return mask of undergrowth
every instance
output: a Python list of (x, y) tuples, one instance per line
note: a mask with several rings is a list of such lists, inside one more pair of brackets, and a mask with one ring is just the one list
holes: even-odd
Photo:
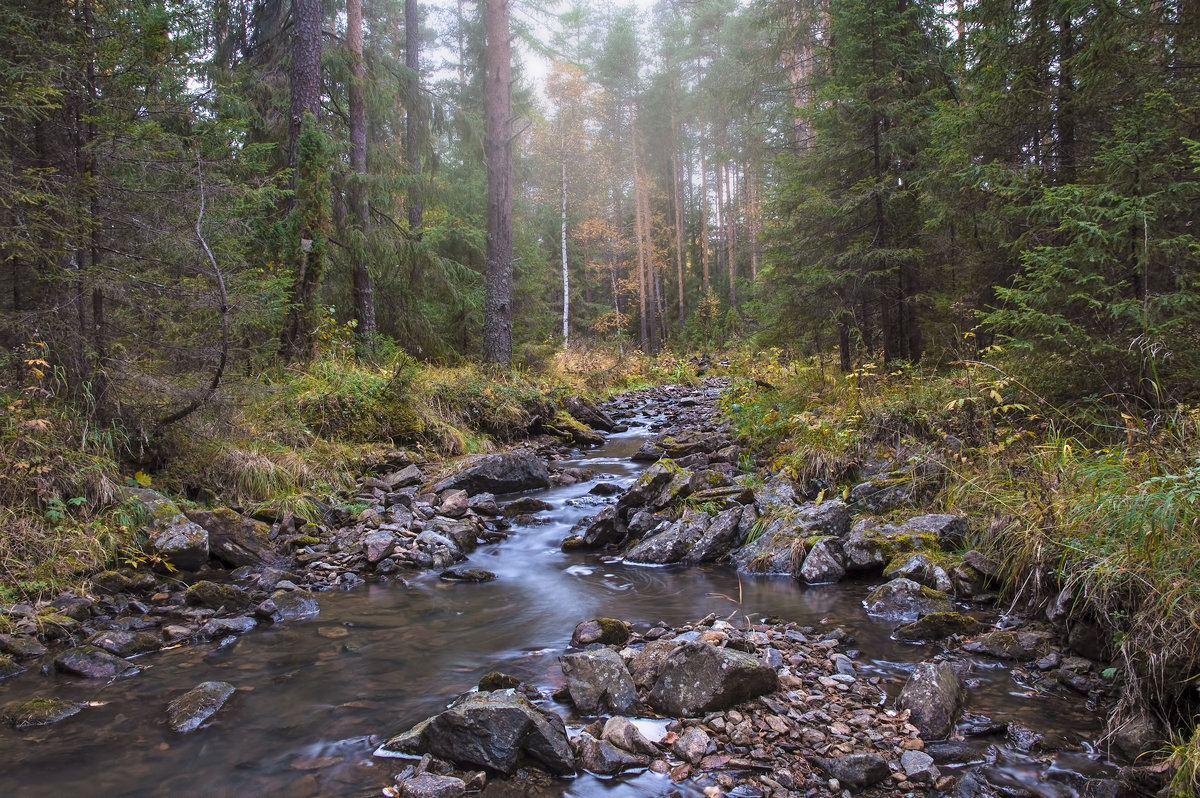
[(935, 463), (949, 475), (933, 501), (933, 509), (967, 514), (974, 530), (967, 544), (986, 550), (1006, 566), (1008, 599), (1039, 611), (1061, 595), (1068, 596), (1071, 619), (1095, 624), (1111, 646), (1113, 675), (1125, 688), (1113, 725), (1154, 711), (1163, 731), (1176, 728), (1180, 741), (1172, 750), (1193, 795), (1199, 760), (1194, 732), (1200, 656), (1200, 409), (1184, 406), (1134, 417), (1122, 403), (1090, 401), (1073, 407), (1054, 407), (1005, 371), (1003, 352), (991, 351), (989, 360), (964, 360), (942, 369), (865, 365), (845, 376), (820, 359), (792, 363), (777, 352), (755, 352), (721, 400), (744, 444), (771, 455), (768, 468), (842, 496), (860, 477), (860, 470), (876, 461)]

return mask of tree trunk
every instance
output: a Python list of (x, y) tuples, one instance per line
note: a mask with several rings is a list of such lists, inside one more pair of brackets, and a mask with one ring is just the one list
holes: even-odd
[(356, 335), (369, 346), (376, 334), (376, 320), (373, 290), (365, 246), (369, 228), (369, 195), (367, 189), (367, 129), (364, 91), (365, 73), (363, 56), (362, 0), (347, 0), (348, 37), (351, 65), (351, 77), (349, 87), (349, 125), (351, 169), (354, 173), (350, 185), (350, 201), (354, 223), (358, 234), (351, 249), (353, 261), (353, 300), (358, 324)]
[(512, 184), (511, 47), (509, 36), (509, 12), (507, 0), (483, 0), (486, 44), (485, 87), (486, 123), (485, 146), (488, 180), (486, 262), (486, 284), (484, 308), (483, 359), (487, 362), (508, 365), (512, 356), (512, 304), (513, 272), (512, 249)]
[(711, 268), (709, 246), (708, 188), (706, 154), (703, 136), (700, 137), (700, 167), (701, 177), (700, 210), (701, 221), (700, 230), (700, 250), (702, 269), (702, 283), (703, 293), (707, 294), (711, 288)]
[(420, 97), (419, 58), (419, 12), (417, 0), (405, 0), (404, 13), (405, 37), (405, 66), (409, 70), (408, 83), (408, 102), (406, 112), (406, 157), (411, 180), (408, 190), (408, 218), (410, 231), (416, 233), (421, 229), (423, 222), (423, 194), (421, 152), (423, 147), (424, 129), (423, 104)]
[[(561, 168), (560, 197), (561, 201), (560, 214), (560, 240), (563, 293), (562, 328), (562, 335), (564, 346), (569, 342), (569, 278), (567, 244), (567, 171), (566, 164), (565, 131), (560, 130), (560, 146)], [(566, 124), (560, 120), (560, 124)]]
[(671, 109), (672, 159), (672, 188), (674, 212), (674, 225), (676, 274), (678, 294), (678, 319), (679, 331), (682, 336), (685, 320), (684, 256), (684, 242), (682, 196), (680, 185), (680, 178), (677, 123), (673, 96)]
[(294, 0), (292, 56), (290, 75), (289, 137), (288, 164), (291, 169), (290, 186), (293, 192), (288, 206), (296, 214), (295, 235), (290, 254), (294, 274), (290, 300), (291, 305), (282, 341), (282, 354), (289, 359), (312, 356), (316, 321), (316, 294), (322, 277), (324, 256), (321, 223), (327, 212), (323, 207), (327, 194), (328, 172), (312, 159), (321, 155), (309, 152), (301, 159), (300, 144), (307, 119), (315, 126), (320, 108), (320, 77), (322, 8), (320, 0)]

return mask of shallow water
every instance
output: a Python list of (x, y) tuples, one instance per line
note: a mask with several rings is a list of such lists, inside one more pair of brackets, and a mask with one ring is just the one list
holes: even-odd
[[(51, 695), (94, 704), (78, 715), (53, 726), (19, 732), (0, 726), (0, 796), (376, 795), (406, 763), (371, 756), (381, 740), (431, 715), (489, 671), (502, 669), (548, 691), (562, 683), (557, 661), (577, 622), (599, 616), (619, 617), (641, 626), (663, 621), (674, 625), (715, 613), (753, 619), (773, 617), (813, 626), (839, 625), (852, 632), (862, 669), (880, 677), (893, 698), (910, 668), (933, 649), (890, 640), (891, 625), (867, 619), (860, 604), (870, 585), (864, 581), (806, 588), (789, 578), (745, 578), (725, 568), (641, 567), (560, 551), (559, 544), (576, 520), (595, 513), (606, 502), (588, 494), (595, 481), (535, 493), (553, 506), (536, 524), (514, 528), (509, 540), (477, 549), (468, 564), (496, 572), (497, 581), (480, 584), (442, 582), (434, 574), (319, 595), (320, 617), (258, 630), (217, 643), (173, 649), (138, 658), (142, 674), (104, 685), (55, 674), (30, 672), (0, 683), (0, 702)], [(1015, 720), (1043, 733), (1051, 745), (1081, 746), (1097, 735), (1100, 723), (1076, 702), (1036, 693), (1004, 668), (980, 666), (970, 693), (969, 709), (1001, 721)], [(168, 731), (163, 720), (166, 703), (204, 680), (227, 680), (239, 689), (209, 726), (185, 737)], [(545, 794), (577, 797), (699, 794), (651, 773), (614, 781), (586, 777), (556, 782)], [(645, 428), (635, 428), (563, 465), (581, 465), (626, 485), (642, 467), (627, 460), (645, 437)], [(1047, 770), (1018, 761), (1004, 764), (1018, 782), (1044, 782)], [(1074, 772), (1093, 766), (1087, 753), (1060, 756), (1061, 768)], [(571, 725), (570, 707), (557, 706)]]

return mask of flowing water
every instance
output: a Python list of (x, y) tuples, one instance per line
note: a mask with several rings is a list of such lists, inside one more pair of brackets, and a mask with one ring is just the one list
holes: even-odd
[[(0, 704), (41, 695), (91, 702), (83, 712), (53, 726), (21, 731), (0, 727), (0, 796), (117, 796), (376, 795), (406, 763), (371, 756), (381, 740), (430, 716), (492, 669), (513, 674), (548, 692), (562, 682), (557, 660), (577, 622), (599, 616), (620, 617), (635, 624), (682, 623), (709, 614), (780, 618), (804, 625), (839, 625), (853, 633), (865, 675), (880, 676), (893, 698), (913, 664), (931, 653), (930, 647), (892, 642), (891, 625), (867, 619), (861, 607), (867, 582), (805, 587), (789, 578), (742, 578), (725, 568), (637, 567), (558, 549), (574, 522), (596, 512), (604, 501), (588, 493), (595, 481), (537, 492), (554, 509), (539, 514), (545, 521), (514, 527), (507, 542), (480, 547), (468, 563), (497, 573), (496, 581), (479, 584), (443, 582), (435, 574), (319, 595), (321, 614), (315, 619), (268, 627), (211, 644), (182, 647), (138, 658), (142, 674), (105, 685), (51, 673), (29, 672), (0, 683)], [(1006, 668), (978, 667), (968, 708), (999, 721), (1015, 720), (1042, 733), (1050, 745), (1084, 746), (1098, 734), (1099, 722), (1074, 702), (1039, 694)], [(205, 680), (229, 681), (239, 689), (209, 726), (184, 737), (167, 730), (163, 710), (169, 701)], [(614, 781), (587, 776), (555, 782), (547, 794), (578, 796), (700, 794), (650, 773)], [(562, 465), (580, 465), (624, 486), (642, 469), (628, 459), (647, 434), (637, 427)], [(1040, 796), (1072, 795), (1046, 783), (1047, 769), (1018, 758), (992, 766)], [(1104, 767), (1085, 753), (1061, 755), (1052, 767), (1075, 772)], [(571, 725), (570, 707), (556, 706)]]

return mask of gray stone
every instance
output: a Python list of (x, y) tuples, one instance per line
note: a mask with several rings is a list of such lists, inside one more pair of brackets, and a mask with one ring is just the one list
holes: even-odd
[(562, 401), (562, 406), (565, 411), (579, 422), (594, 429), (610, 432), (614, 431), (617, 422), (606, 412), (598, 407), (590, 399), (574, 395), (566, 398)]
[(235, 692), (236, 688), (227, 682), (207, 681), (201, 683), (187, 693), (171, 701), (167, 708), (168, 725), (174, 731), (180, 733), (188, 733), (198, 728), (224, 706), (229, 697)]
[(910, 723), (920, 731), (922, 737), (928, 740), (943, 739), (950, 734), (963, 697), (963, 685), (958, 675), (948, 663), (923, 662), (917, 665), (902, 689), (898, 701), (899, 706), (910, 711)]
[(361, 544), (363, 554), (369, 564), (375, 565), (389, 556), (395, 551), (396, 543), (396, 536), (391, 530), (377, 529), (369, 532), (362, 536)]
[(843, 556), (839, 538), (833, 537), (825, 537), (817, 540), (808, 551), (798, 574), (799, 578), (809, 584), (831, 583), (839, 581), (846, 573), (843, 561)]
[[(666, 462), (656, 462), (644, 471), (622, 495), (618, 501), (618, 508), (644, 508), (654, 511), (664, 506), (670, 501), (672, 484), (677, 477), (684, 478), (682, 484), (677, 485), (676, 491), (686, 491), (690, 473), (679, 469), (675, 464)], [(664, 493), (667, 499), (664, 503)]]
[(977, 654), (984, 654), (1002, 659), (1029, 662), (1045, 656), (1054, 644), (1054, 637), (1051, 633), (1034, 630), (995, 630), (963, 645), (964, 650)]
[(452, 489), (443, 493), (437, 509), (438, 514), (452, 518), (460, 518), (465, 515), (469, 507), (469, 498), (466, 490)]
[(475, 583), (482, 583), (494, 581), (498, 576), (493, 572), (480, 568), (458, 567), (443, 571), (439, 576), (440, 579), (447, 581)]
[(468, 501), (468, 508), (478, 514), (485, 515), (495, 516), (500, 514), (500, 510), (494, 494), (487, 492), (483, 492), (470, 497)]
[(175, 503), (158, 492), (145, 488), (128, 488), (129, 495), (143, 506), (150, 518), (145, 530), (149, 538), (149, 545), (152, 552), (161, 557), (175, 567), (185, 571), (194, 571), (207, 562), (210, 553), (208, 532), (205, 528), (187, 518)]
[(559, 657), (567, 688), (579, 713), (591, 715), (605, 713), (624, 714), (637, 702), (637, 690), (623, 659), (610, 648), (594, 648), (582, 652), (565, 654)]
[(652, 757), (658, 756), (660, 752), (653, 742), (646, 737), (630, 719), (622, 716), (615, 716), (607, 719), (600, 738), (623, 750)]
[(582, 648), (594, 643), (599, 643), (607, 645), (622, 645), (630, 639), (631, 631), (629, 624), (623, 620), (611, 618), (598, 618), (578, 623), (573, 631), (570, 643), (573, 647)]
[(666, 529), (643, 540), (628, 550), (624, 558), (626, 562), (646, 564), (665, 564), (681, 562), (695, 544), (704, 534), (709, 518), (701, 513), (688, 513), (685, 517), (669, 525)]
[(452, 541), (461, 552), (472, 552), (478, 545), (478, 529), (473, 521), (466, 519), (455, 519), (439, 516), (433, 520), (433, 531)]
[(16, 636), (4, 634), (0, 634), (0, 651), (18, 660), (34, 659), (45, 655), (48, 651), (47, 647), (32, 637)]
[(260, 618), (276, 624), (285, 621), (316, 617), (319, 613), (319, 605), (315, 596), (306, 591), (275, 590), (270, 597), (255, 608), (255, 615)]
[(650, 642), (634, 655), (628, 667), (635, 683), (639, 688), (650, 689), (658, 679), (660, 673), (675, 650), (679, 645), (679, 641), (668, 639), (659, 639)]
[(922, 751), (903, 751), (900, 761), (906, 776), (910, 781), (920, 784), (930, 784), (936, 782), (940, 777), (940, 772), (932, 757)]
[(779, 689), (779, 677), (775, 671), (763, 665), (752, 654), (699, 642), (687, 642), (679, 645), (662, 665), (648, 699), (656, 709), (670, 715), (692, 716), (728, 708), (738, 703)]
[(236, 611), (249, 606), (251, 600), (249, 594), (244, 590), (234, 585), (218, 583), (206, 580), (202, 580), (190, 586), (184, 594), (185, 603), (189, 605), (221, 611)]
[(119, 657), (128, 657), (155, 651), (161, 648), (161, 642), (158, 636), (149, 632), (141, 631), (111, 630), (97, 632), (87, 639), (87, 644), (95, 646)]
[(463, 780), (452, 776), (447, 776), (428, 773), (422, 773), (409, 778), (398, 781), (397, 784), (401, 798), (462, 798), (466, 793), (466, 785)]
[(457, 471), (434, 485), (433, 490), (438, 494), (451, 489), (461, 489), (472, 495), (483, 492), (501, 494), (550, 486), (550, 475), (543, 460), (533, 450), (523, 449), (512, 452), (480, 455), (468, 458), (460, 464)]
[(710, 737), (704, 730), (697, 726), (691, 726), (686, 729), (673, 744), (672, 751), (680, 758), (694, 765), (698, 764), (707, 753), (712, 742)]
[(26, 668), (18, 664), (8, 656), (0, 655), (0, 680), (14, 676), (25, 671)]
[(684, 557), (684, 561), (691, 564), (713, 562), (718, 562), (726, 558), (733, 547), (740, 544), (740, 521), (743, 511), (741, 506), (726, 509), (714, 515), (700, 536), (691, 547)]
[(922, 615), (933, 612), (949, 612), (952, 607), (949, 597), (943, 593), (923, 586), (909, 579), (900, 578), (892, 580), (871, 592), (864, 602), (868, 615), (894, 621), (915, 621)]
[(72, 702), (53, 697), (46, 697), (8, 703), (0, 714), (8, 724), (17, 729), (22, 729), (53, 724), (79, 713), (86, 705), (82, 703)]
[(421, 566), (431, 568), (444, 568), (454, 563), (465, 559), (465, 555), (452, 540), (432, 530), (425, 530), (419, 534), (415, 540), (418, 551), (417, 562)]
[(139, 673), (139, 669), (130, 663), (102, 649), (90, 645), (86, 645), (61, 652), (54, 660), (54, 666), (57, 671), (84, 678), (108, 680), (123, 676), (129, 676)]
[(231, 569), (246, 566), (265, 566), (280, 562), (283, 558), (274, 548), (270, 536), (270, 525), (242, 515), (229, 508), (218, 508), (214, 510), (189, 510), (185, 513), (188, 519), (198, 524), (208, 532), (210, 555)]
[(846, 505), (839, 500), (818, 503), (810, 502), (800, 506), (788, 505), (786, 510), (777, 510), (778, 515), (768, 522), (757, 538), (732, 552), (731, 559), (740, 572), (799, 575), (806, 554), (804, 540), (815, 537), (843, 537), (849, 529), (849, 514)]
[(597, 549), (617, 545), (625, 538), (626, 529), (614, 506), (609, 506), (600, 510), (586, 529), (582, 537), (582, 548)]
[(211, 640), (227, 636), (246, 634), (257, 626), (257, 622), (254, 618), (247, 616), (226, 618), (214, 618), (206, 622), (199, 631), (200, 638)]
[(895, 526), (890, 524), (874, 525), (864, 520), (857, 523), (843, 541), (846, 569), (850, 572), (881, 572), (884, 567), (903, 554), (920, 551), (938, 551), (937, 535), (929, 531)]
[(869, 787), (888, 778), (890, 774), (886, 759), (875, 753), (859, 753), (845, 756), (826, 758), (813, 756), (812, 761), (830, 777), (838, 780), (843, 787), (858, 788)]
[(510, 775), (515, 771), (522, 753), (532, 758), (555, 775), (569, 775), (575, 771), (575, 761), (561, 717), (537, 708), (523, 695), (513, 690), (467, 693), (446, 710), (384, 744), (380, 750), (385, 752), (426, 753), (464, 765), (483, 768)]
[(914, 517), (901, 524), (901, 528), (922, 532), (928, 532), (936, 536), (938, 544), (945, 550), (954, 550), (962, 544), (968, 531), (968, 522), (966, 517), (950, 514), (931, 514)]
[(953, 583), (947, 571), (940, 565), (936, 563), (929, 552), (916, 552), (908, 555), (902, 555), (892, 562), (884, 571), (884, 577), (889, 579), (900, 578), (907, 578), (926, 586), (945, 593), (950, 593), (953, 589)]
[(575, 754), (577, 766), (589, 772), (601, 775), (615, 775), (627, 770), (646, 767), (650, 762), (648, 756), (627, 751), (603, 739), (598, 740), (585, 731), (572, 740), (572, 746)]

